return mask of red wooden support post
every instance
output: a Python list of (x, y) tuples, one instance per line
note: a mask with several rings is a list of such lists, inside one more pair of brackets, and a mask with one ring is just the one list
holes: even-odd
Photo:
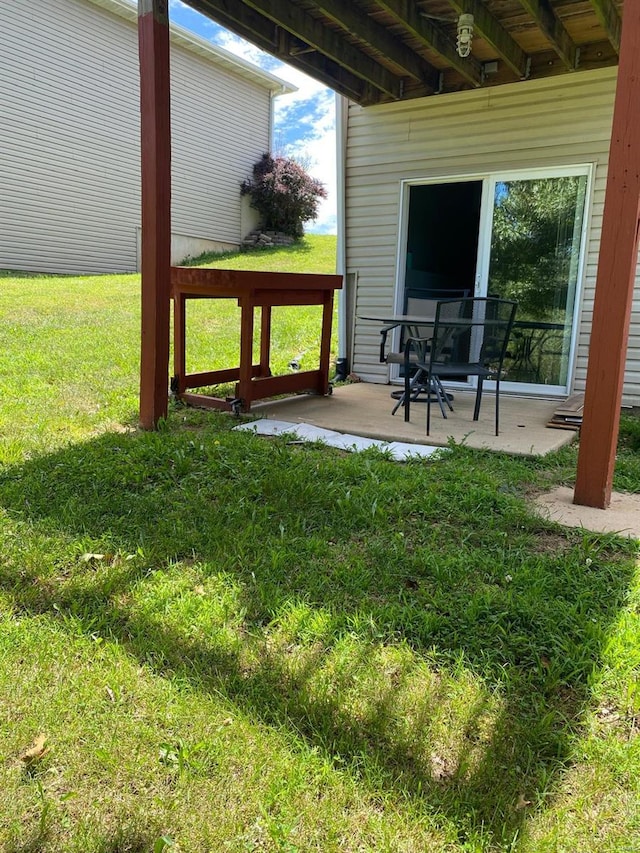
[(140, 423), (144, 429), (153, 429), (167, 413), (168, 401), (170, 320), (170, 250), (171, 238), (170, 215), (171, 173), (170, 154), (169, 37), (168, 0), (139, 0), (138, 9), (141, 115), (141, 168), (142, 190), (141, 203), (142, 249), (141, 255), (142, 293), (140, 404)]
[(586, 386), (583, 425), (581, 432), (574, 503), (605, 509), (610, 503), (618, 434), (630, 316), (637, 264), (640, 220), (640, 110), (638, 106), (638, 93), (640, 89), (640, 0), (625, 0), (620, 54), (603, 221)]

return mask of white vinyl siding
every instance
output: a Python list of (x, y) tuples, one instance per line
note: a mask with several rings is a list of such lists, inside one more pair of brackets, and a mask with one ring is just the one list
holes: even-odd
[[(12, 0), (3, 10), (0, 49), (0, 267), (58, 272), (101, 272), (136, 269), (137, 230), (140, 225), (140, 148), (138, 44), (136, 24), (85, 0)], [(172, 232), (236, 246), (242, 238), (239, 185), (260, 155), (269, 149), (271, 92), (265, 83), (255, 82), (172, 42)]]
[(245, 235), (240, 233), (240, 182), (251, 175), (251, 167), (270, 147), (270, 93), (224, 70), (216, 68), (204, 59), (173, 47), (171, 58), (172, 136), (172, 231), (238, 244)]
[[(357, 273), (356, 315), (393, 309), (399, 249), (404, 263), (404, 247), (399, 246), (400, 209), (400, 184), (404, 180), (470, 175), (478, 178), (490, 173), (591, 163), (595, 165), (588, 223), (587, 242), (580, 305), (580, 329), (577, 343), (573, 390), (583, 390), (586, 376), (587, 354), (599, 247), (615, 87), (615, 68), (542, 80), (368, 108), (349, 106), (346, 170), (346, 272)], [(387, 382), (387, 366), (379, 363), (379, 334), (375, 324), (355, 319), (351, 368), (366, 381)], [(624, 404), (640, 406), (640, 288), (636, 287), (625, 379)]]

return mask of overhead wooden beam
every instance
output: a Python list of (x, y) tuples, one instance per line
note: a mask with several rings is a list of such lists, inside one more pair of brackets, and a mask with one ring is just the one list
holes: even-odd
[(583, 421), (581, 432), (574, 503), (605, 509), (610, 503), (616, 454), (630, 318), (638, 259), (640, 223), (640, 111), (637, 104), (637, 94), (640, 83), (640, 2), (633, 0), (625, 4), (604, 209), (588, 364)]
[(400, 39), (395, 37), (387, 28), (380, 24), (355, 5), (346, 3), (342, 0), (316, 0), (315, 7), (352, 34), (382, 54), (416, 80), (422, 83), (433, 92), (439, 88), (439, 72), (429, 63), (405, 45)]
[(170, 217), (171, 191), (169, 36), (168, 0), (139, 0), (138, 9), (141, 121), (141, 215), (142, 237), (141, 264), (141, 360), (140, 383), (140, 425), (146, 429), (154, 429), (167, 414), (168, 404), (170, 323), (170, 257), (171, 235)]
[(612, 0), (590, 0), (592, 6), (607, 35), (608, 40), (619, 55), (620, 47), (621, 27), (622, 23), (620, 15)]
[(299, 43), (275, 23), (237, 0), (189, 0), (189, 5), (241, 37), (250, 41), (258, 47), (306, 73), (353, 101), (361, 105), (370, 105), (380, 102), (382, 94), (380, 90), (316, 51), (304, 53), (295, 52), (292, 42)]
[(578, 64), (579, 56), (579, 50), (570, 37), (561, 21), (547, 0), (520, 0), (521, 5), (531, 16), (568, 70), (575, 70)]
[(301, 8), (286, 0), (243, 0), (243, 4), (255, 10), (304, 42), (352, 73), (360, 77), (394, 99), (401, 99), (403, 85), (401, 79), (394, 75), (383, 66), (318, 21)]
[(340, 94), (345, 95), (362, 106), (377, 104), (383, 99), (383, 93), (380, 89), (307, 45), (280, 27), (276, 26), (278, 45), (276, 55), (284, 61), (318, 80)]
[(455, 44), (444, 31), (419, 13), (417, 5), (413, 0), (377, 0), (378, 5), (392, 14), (409, 32), (442, 57), (448, 65), (452, 67), (475, 87), (481, 86), (483, 79), (482, 65), (472, 56), (462, 58), (458, 55)]
[(500, 23), (480, 0), (449, 0), (450, 5), (455, 9), (458, 14), (472, 14), (474, 18), (474, 31), (480, 34), (492, 47), (505, 64), (521, 79), (528, 77), (529, 73), (529, 63), (527, 55)]

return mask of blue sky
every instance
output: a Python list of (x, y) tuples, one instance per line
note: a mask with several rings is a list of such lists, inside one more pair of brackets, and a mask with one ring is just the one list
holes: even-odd
[(187, 29), (291, 83), (299, 89), (296, 93), (276, 98), (274, 113), (274, 153), (294, 157), (315, 177), (321, 180), (328, 190), (329, 197), (321, 203), (318, 219), (313, 223), (307, 223), (306, 230), (311, 233), (336, 233), (335, 96), (333, 92), (305, 75), (236, 36), (179, 0), (170, 0), (170, 18), (172, 22)]

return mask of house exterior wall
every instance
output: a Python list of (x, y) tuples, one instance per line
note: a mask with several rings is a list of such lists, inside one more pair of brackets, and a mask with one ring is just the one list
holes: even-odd
[[(350, 354), (352, 369), (365, 381), (388, 382), (388, 366), (379, 363), (379, 333), (372, 324), (357, 319), (360, 314), (393, 310), (400, 223), (400, 185), (403, 180), (472, 175), (593, 163), (593, 178), (587, 224), (586, 252), (579, 306), (579, 328), (572, 390), (584, 390), (602, 220), (615, 87), (615, 68), (560, 77), (363, 109), (353, 104), (349, 107), (346, 160), (346, 272), (357, 280)], [(637, 280), (628, 349), (623, 404), (640, 406), (640, 287)]]
[[(0, 169), (0, 267), (58, 272), (100, 272), (136, 269), (140, 205), (140, 145), (138, 40), (134, 5), (131, 20), (88, 0), (12, 0), (3, 10), (3, 24), (0, 30)], [(257, 76), (255, 80), (184, 46), (171, 39), (172, 152), (172, 229), (176, 251), (183, 257), (206, 249), (237, 248), (248, 219), (239, 195), (239, 185), (260, 155), (269, 150), (272, 88)]]

